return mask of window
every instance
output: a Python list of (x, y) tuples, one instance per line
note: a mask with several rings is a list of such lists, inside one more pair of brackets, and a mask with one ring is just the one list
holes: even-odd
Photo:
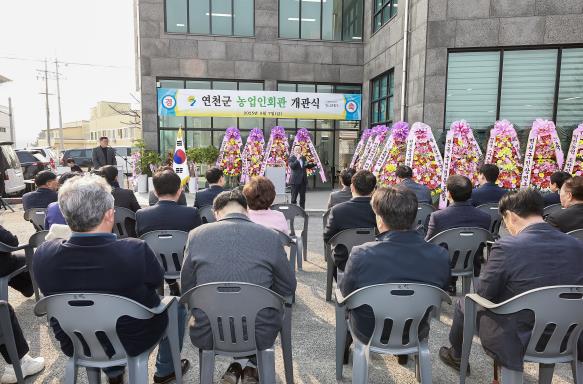
[(283, 38), (321, 40), (352, 41), (362, 41), (363, 0), (279, 0), (279, 36)]
[(377, 31), (393, 17), (397, 14), (398, 0), (373, 0), (374, 4), (373, 25), (373, 33)]
[[(241, 131), (242, 137), (246, 137), (249, 131), (253, 128), (257, 128), (264, 129), (264, 118), (258, 118), (204, 117), (173, 117), (159, 116), (159, 123), (160, 149), (161, 153), (167, 152), (169, 148), (174, 148), (177, 129), (182, 128), (185, 130), (185, 143), (187, 147), (206, 147), (212, 144), (220, 148), (220, 146), (225, 129), (229, 127), (238, 127)], [(188, 89), (245, 90), (263, 90), (264, 86), (263, 82), (222, 80), (197, 80), (159, 80), (159, 86), (165, 88)]]
[(563, 149), (568, 151), (568, 142), (570, 142), (572, 132), (583, 120), (583, 48), (578, 48), (574, 49), (566, 49), (562, 50), (562, 55), (559, 90), (556, 121), (559, 132), (559, 136), (563, 138)]
[(204, 34), (235, 36), (254, 36), (254, 0), (166, 0), (165, 6), (166, 12), (166, 32), (173, 33), (181, 33)]
[(394, 120), (394, 81), (393, 70), (379, 76), (371, 81), (372, 96), (371, 99), (371, 125), (376, 125), (383, 124), (388, 125)]

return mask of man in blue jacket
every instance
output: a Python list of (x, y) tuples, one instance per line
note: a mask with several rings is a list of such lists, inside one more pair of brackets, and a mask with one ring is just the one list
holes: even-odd
[(500, 172), (498, 167), (494, 164), (485, 164), (479, 169), (478, 180), (480, 187), (472, 191), (472, 205), (476, 207), (488, 203), (498, 203), (502, 197), (508, 192), (496, 184)]

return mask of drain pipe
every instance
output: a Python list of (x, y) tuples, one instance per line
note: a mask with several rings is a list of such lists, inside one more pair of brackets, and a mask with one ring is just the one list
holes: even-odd
[(405, 111), (406, 105), (407, 80), (407, 71), (409, 47), (408, 48), (409, 40), (409, 0), (405, 0), (404, 14), (403, 41), (403, 50), (402, 73), (401, 96), (401, 121), (406, 121), (406, 115)]

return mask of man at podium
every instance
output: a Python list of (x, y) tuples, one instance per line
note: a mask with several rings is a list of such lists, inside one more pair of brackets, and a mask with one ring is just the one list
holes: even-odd
[(301, 145), (294, 145), (293, 152), (289, 159), (289, 166), (291, 170), (290, 180), (291, 190), (291, 200), (292, 204), (297, 204), (298, 193), (300, 197), (300, 207), (305, 210), (305, 196), (308, 182), (307, 173), (307, 169), (314, 168), (317, 164), (308, 163), (306, 157), (301, 154)]

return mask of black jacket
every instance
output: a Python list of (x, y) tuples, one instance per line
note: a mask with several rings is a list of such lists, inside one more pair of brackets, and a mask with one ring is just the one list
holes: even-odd
[(58, 196), (57, 192), (47, 188), (38, 188), (37, 190), (24, 194), (22, 198), (23, 210), (27, 210), (33, 208), (47, 208), (49, 204), (58, 200)]
[[(9, 231), (2, 226), (0, 224), (0, 243), (14, 247), (17, 247), (19, 244), (18, 238)], [(3, 257), (11, 256), (9, 255), (12, 253), (8, 253), (0, 252), (0, 264), (1, 262)]]
[[(344, 297), (361, 288), (376, 284), (409, 282), (428, 284), (443, 289), (448, 287), (450, 279), (450, 262), (447, 250), (439, 246), (427, 242), (415, 231), (390, 231), (380, 235), (377, 241), (367, 243), (353, 248), (345, 268), (343, 277), (338, 284)], [(373, 313), (369, 308), (358, 308), (351, 314), (352, 327), (358, 337), (364, 342), (368, 342), (373, 332), (375, 323)], [(425, 323), (421, 332), (420, 338), (428, 336), (429, 324)]]
[[(477, 294), (495, 303), (500, 303), (526, 291), (546, 286), (563, 285), (583, 285), (583, 242), (560, 232), (546, 223), (530, 225), (517, 235), (503, 237), (494, 244), (477, 286)], [(495, 315), (487, 313), (479, 317), (479, 331), (481, 342), (487, 353), (504, 366), (512, 370), (522, 371), (524, 353), (529, 341), (533, 323), (532, 315), (529, 311), (511, 315)], [(580, 339), (579, 348), (583, 346)]]
[(566, 233), (575, 230), (579, 229), (583, 229), (583, 203), (573, 205), (568, 208), (559, 210), (549, 215), (546, 219), (547, 222), (556, 227), (560, 229), (561, 231)]
[(195, 194), (195, 198), (194, 207), (199, 208), (199, 209), (205, 206), (212, 206), (214, 198), (226, 189), (217, 185), (213, 185), (208, 188), (199, 191)]
[(487, 183), (482, 186), (473, 190), (471, 200), (473, 206), (477, 207), (483, 204), (492, 203), (499, 203), (500, 199), (508, 192), (494, 183)]
[(112, 187), (112, 194), (114, 197), (114, 205), (117, 207), (123, 207), (129, 209), (134, 212), (138, 211), (141, 208), (133, 191), (117, 187)]
[(293, 154), (289, 159), (289, 166), (291, 170), (291, 174), (289, 184), (292, 185), (298, 185), (307, 184), (307, 170), (315, 167), (317, 165), (308, 162), (305, 156), (301, 156), (301, 161)]
[(139, 210), (136, 214), (136, 225), (137, 235), (140, 236), (148, 232), (156, 230), (179, 230), (188, 232), (202, 224), (200, 216), (197, 208), (178, 205), (175, 201), (159, 201), (156, 205)]
[[(57, 239), (45, 242), (37, 250), (34, 256), (34, 275), (44, 296), (72, 292), (88, 292), (107, 293), (126, 297), (151, 308), (156, 307), (161, 302), (156, 290), (163, 282), (163, 271), (152, 250), (141, 240), (128, 238), (119, 240), (113, 234), (73, 235), (69, 240)], [(140, 354), (155, 344), (165, 329), (168, 319), (166, 313), (147, 320), (139, 320), (123, 317), (118, 323), (117, 329), (121, 341), (128, 353), (132, 356)], [(73, 354), (73, 347), (70, 339), (56, 323), (52, 323), (56, 338), (60, 341), (63, 352), (69, 356)]]
[(117, 165), (117, 161), (115, 157), (116, 153), (114, 148), (108, 146), (105, 150), (105, 154), (102, 146), (97, 146), (99, 147), (94, 148), (92, 152), (92, 164), (94, 169), (98, 169), (106, 165)]
[[(331, 209), (327, 224), (324, 230), (323, 238), (326, 243), (335, 235), (343, 230), (355, 228), (376, 228), (376, 218), (374, 213), (370, 204), (371, 197), (353, 197), (351, 200), (334, 206)], [(332, 249), (332, 255), (336, 266), (343, 272), (349, 255), (347, 249), (341, 245)]]
[(457, 202), (442, 210), (433, 212), (430, 217), (426, 239), (429, 240), (439, 233), (449, 229), (463, 227), (477, 227), (489, 230), (491, 222), (491, 218), (489, 214), (471, 205), (469, 201), (464, 202)]
[(560, 204), (560, 196), (558, 192), (550, 192), (543, 194), (543, 196), (545, 207), (555, 204)]

